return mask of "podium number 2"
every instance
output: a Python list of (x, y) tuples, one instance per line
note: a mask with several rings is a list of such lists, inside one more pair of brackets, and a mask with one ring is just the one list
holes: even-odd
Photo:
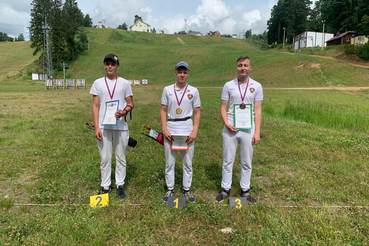
[(176, 205), (175, 206), (175, 208), (178, 208), (178, 198), (177, 198), (173, 201)]
[(96, 205), (96, 207), (99, 207), (103, 205), (99, 203), (102, 201), (102, 197), (101, 196), (97, 196), (95, 200), (99, 200)]
[(238, 209), (242, 208), (241, 200), (240, 199), (236, 199), (235, 201), (237, 204), (235, 207)]

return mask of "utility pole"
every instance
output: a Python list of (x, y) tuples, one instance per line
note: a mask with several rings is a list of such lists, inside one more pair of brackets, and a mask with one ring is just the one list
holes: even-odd
[(65, 68), (68, 64), (64, 62), (62, 63), (61, 64), (63, 68), (64, 80), (65, 82)]
[(322, 20), (323, 24), (323, 30), (322, 43), (321, 51), (323, 51), (324, 44), (324, 40), (325, 38), (324, 34), (325, 20)]
[(48, 78), (52, 78), (53, 74), (53, 70), (52, 59), (50, 41), (50, 35), (49, 35), (51, 28), (47, 23), (46, 18), (45, 19), (45, 23), (42, 27), (44, 32), (44, 40), (43, 59), (43, 64), (44, 74), (45, 72), (48, 74)]
[(185, 32), (187, 35), (187, 26), (186, 25), (187, 19), (184, 19), (185, 23)]
[(284, 49), (285, 37), (285, 27), (283, 27), (284, 32), (283, 37), (283, 47)]

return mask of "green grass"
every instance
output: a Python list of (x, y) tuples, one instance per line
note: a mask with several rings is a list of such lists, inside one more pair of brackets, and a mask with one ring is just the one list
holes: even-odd
[[(355, 70), (352, 66), (312, 57), (249, 50), (241, 41), (229, 39), (216, 39), (169, 35), (122, 32), (123, 40), (106, 43), (112, 29), (91, 29), (89, 35), (92, 41), (91, 51), (84, 53), (70, 64), (67, 74), (88, 79), (87, 89), (45, 90), (43, 82), (26, 82), (21, 76), (4, 79), (0, 84), (0, 232), (1, 244), (8, 245), (186, 245), (192, 244), (233, 245), (367, 245), (369, 232), (368, 160), (369, 156), (368, 113), (369, 90), (351, 91), (321, 90), (297, 90), (275, 89), (292, 86), (299, 87), (339, 84), (350, 86), (366, 84), (367, 69)], [(232, 69), (236, 58), (241, 54), (248, 53), (253, 59), (252, 77), (262, 82), (264, 88), (263, 115), (260, 144), (255, 147), (251, 190), (259, 201), (240, 210), (228, 208), (227, 204), (218, 204), (214, 199), (220, 189), (222, 158), (222, 144), (221, 133), (223, 126), (219, 114), (221, 86), (237, 74)], [(102, 57), (111, 50), (118, 53), (122, 62), (120, 75), (128, 79), (149, 78), (149, 86), (133, 87), (135, 107), (132, 121), (128, 120), (131, 136), (139, 142), (136, 147), (127, 149), (126, 201), (120, 202), (112, 192), (109, 207), (101, 209), (89, 208), (89, 197), (97, 193), (100, 183), (99, 156), (93, 132), (85, 127), (85, 122), (92, 122), (91, 109), (92, 97), (88, 93), (93, 80), (103, 75)], [(161, 131), (159, 115), (161, 95), (164, 85), (174, 82), (173, 67), (180, 60), (189, 61), (191, 68), (189, 84), (198, 86), (202, 102), (200, 127), (195, 145), (194, 170), (192, 191), (197, 200), (195, 204), (187, 204), (183, 210), (169, 209), (161, 200), (165, 193), (164, 158), (163, 147), (140, 133), (142, 124), (148, 124), (154, 129)], [(238, 196), (240, 175), (239, 152), (235, 161), (232, 189), (232, 196)], [(181, 159), (177, 157), (176, 168), (175, 193), (180, 194), (182, 176)], [(231, 228), (231, 234), (223, 234), (220, 229)], [(337, 71), (348, 76), (333, 76)], [(345, 80), (349, 76), (355, 76), (356, 80)], [(179, 44), (178, 36), (187, 44)], [(6, 71), (2, 62), (0, 72)]]

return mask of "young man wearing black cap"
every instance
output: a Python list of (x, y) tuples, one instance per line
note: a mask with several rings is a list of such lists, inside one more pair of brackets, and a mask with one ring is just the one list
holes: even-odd
[[(176, 83), (165, 87), (162, 94), (160, 116), (163, 134), (165, 138), (164, 142), (165, 160), (166, 158), (165, 173), (166, 183), (168, 190), (163, 199), (164, 202), (168, 202), (168, 198), (174, 195), (174, 184), (175, 162), (178, 150), (180, 150), (183, 164), (183, 195), (191, 202), (196, 202), (190, 190), (193, 175), (192, 166), (192, 161), (194, 153), (194, 141), (196, 137), (200, 121), (200, 108), (201, 104), (198, 89), (187, 84), (187, 79), (190, 74), (189, 65), (183, 61), (178, 63), (175, 67), (174, 75), (176, 76)], [(194, 120), (191, 119), (192, 114), (194, 114)], [(166, 116), (168, 114), (168, 121)]]
[(117, 72), (119, 68), (119, 60), (117, 56), (113, 54), (107, 54), (104, 59), (104, 68), (106, 72), (106, 76), (95, 80), (89, 93), (93, 95), (92, 110), (93, 119), (95, 127), (95, 135), (101, 159), (100, 170), (101, 168), (101, 188), (99, 194), (111, 193), (111, 164), (113, 145), (116, 158), (115, 180), (117, 187), (117, 196), (121, 199), (125, 199), (126, 195), (123, 187), (126, 174), (126, 148), (128, 144), (129, 135), (128, 126), (125, 117), (133, 108), (133, 96), (130, 84), (127, 80), (117, 76)]

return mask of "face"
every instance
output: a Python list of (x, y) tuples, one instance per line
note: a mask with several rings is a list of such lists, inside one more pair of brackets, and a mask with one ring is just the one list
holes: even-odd
[(238, 61), (237, 64), (237, 68), (238, 76), (241, 77), (248, 77), (248, 75), (251, 70), (251, 64), (249, 59), (246, 59), (242, 61)]
[(119, 67), (119, 65), (115, 62), (111, 60), (106, 60), (104, 64), (105, 72), (106, 70), (107, 77), (111, 77), (112, 78), (116, 76), (117, 75), (117, 71)]
[(186, 83), (187, 79), (190, 74), (190, 71), (184, 68), (180, 68), (176, 70), (175, 70), (174, 74), (175, 74), (178, 83)]

